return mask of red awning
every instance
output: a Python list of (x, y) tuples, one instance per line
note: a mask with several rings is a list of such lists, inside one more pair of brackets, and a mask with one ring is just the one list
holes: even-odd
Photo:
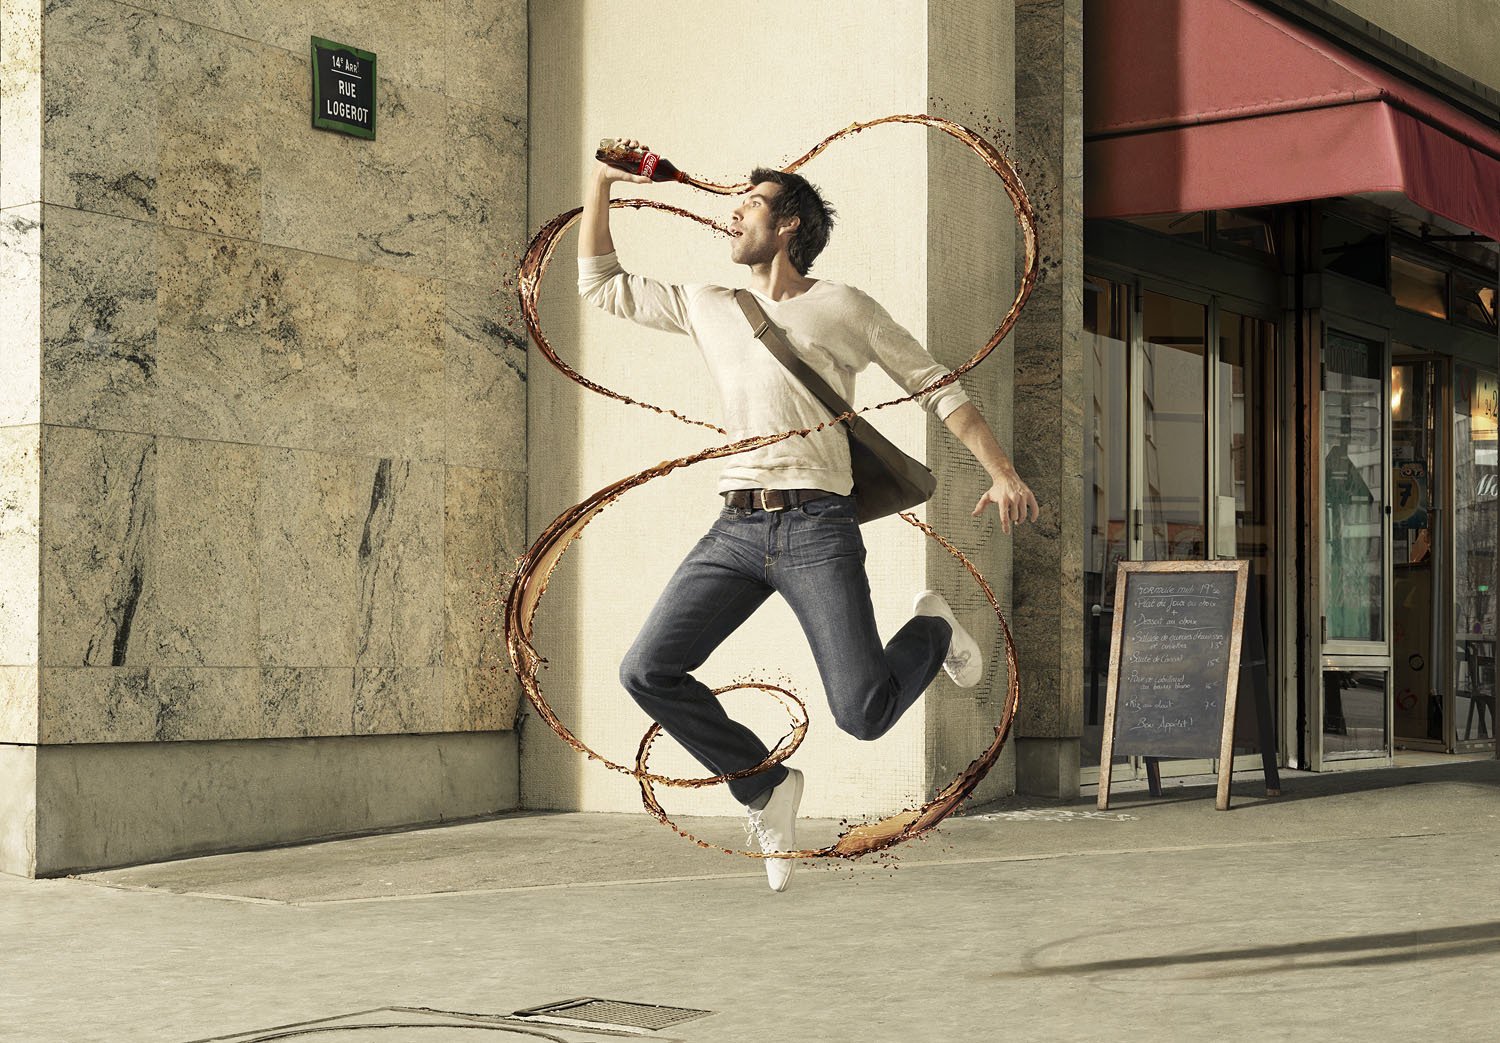
[(1500, 240), (1500, 131), (1430, 93), (1245, 0), (1085, 0), (1085, 215), (1091, 217), (1120, 217), (1254, 206), (1334, 196), (1394, 192), (1463, 227)]

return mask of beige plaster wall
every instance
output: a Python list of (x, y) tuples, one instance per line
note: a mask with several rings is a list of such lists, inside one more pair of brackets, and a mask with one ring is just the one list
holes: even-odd
[(1344, 7), (1419, 50), (1492, 88), (1500, 89), (1500, 52), (1495, 45), (1500, 39), (1500, 5), (1490, 0), (1341, 0)]
[[(373, 0), (332, 6), (222, 0), (4, 0), (0, 241), (0, 743), (55, 745), (310, 738), (512, 729), (518, 693), (484, 624), (483, 597), (523, 544), (526, 489), (525, 353), (507, 283), (526, 235), (527, 13), (524, 0), (450, 0), (440, 6)], [(367, 141), (311, 128), (311, 35), (378, 53), (377, 140)], [(41, 801), (53, 816), (69, 805), (61, 798)]]
[[(532, 3), (531, 225), (577, 205), (598, 138), (628, 135), (650, 143), (684, 169), (721, 182), (740, 181), (754, 164), (783, 164), (850, 122), (934, 106), (932, 72), (956, 38), (945, 27), (971, 21), (985, 36), (982, 44), (960, 47), (966, 74), (994, 78), (1005, 98), (1011, 78), (1001, 15), (988, 4), (835, 2), (810, 5), (781, 0), (737, 11), (681, 0), (642, 7), (591, 0), (572, 4)], [(605, 511), (563, 560), (537, 617), (538, 646), (551, 663), (542, 675), (545, 695), (580, 737), (613, 760), (630, 761), (649, 722), (618, 685), (617, 666), (671, 572), (714, 519), (718, 465), (709, 463), (648, 484)], [(972, 301), (961, 323), (933, 316), (985, 279), (935, 287), (933, 272), (999, 257), (997, 283), (1009, 279), (1010, 239), (985, 216), (973, 229), (932, 218), (942, 191), (932, 171), (951, 157), (920, 128), (881, 128), (840, 142), (803, 170), (837, 207), (842, 219), (812, 274), (851, 283), (871, 293), (920, 338), (980, 328), (995, 302)], [(711, 687), (749, 676), (789, 680), (808, 702), (814, 725), (795, 763), (808, 773), (804, 813), (830, 816), (887, 812), (925, 797), (934, 770), (972, 737), (966, 717), (959, 743), (934, 726), (942, 680), (895, 729), (876, 743), (860, 743), (834, 728), (804, 636), (783, 602), (773, 598), (700, 671)], [(533, 364), (528, 402), (531, 418), (529, 531), (534, 535), (567, 506), (612, 481), (719, 441), (718, 436), (585, 392), (553, 370)], [(647, 330), (584, 307), (576, 297), (575, 239), (566, 238), (541, 295), (543, 321), (558, 350), (589, 378), (639, 398), (712, 421), (718, 404), (690, 340)], [(744, 284), (744, 271), (728, 262), (726, 241), (657, 213), (615, 213), (614, 238), (626, 267), (667, 280)], [(641, 806), (635, 783), (587, 762), (529, 717), (521, 744), (524, 805), (633, 811)], [(921, 536), (897, 519), (864, 527), (877, 620), (887, 637), (908, 618), (913, 593), (953, 577), (935, 568)], [(880, 429), (917, 456), (932, 456), (941, 472), (954, 455), (915, 405), (879, 414)], [(622, 188), (727, 220), (731, 201), (674, 185)], [(771, 740), (785, 730), (786, 717), (764, 697), (733, 695), (730, 710)], [(708, 792), (661, 791), (669, 811), (732, 814), (738, 807), (721, 787)], [(971, 507), (983, 488), (965, 471), (961, 485), (947, 484), (931, 511), (953, 515), (949, 500)], [(894, 384), (874, 368), (861, 375), (856, 399), (863, 404), (895, 396)], [(698, 766), (663, 742), (655, 768), (698, 775)], [(995, 105), (986, 85), (968, 93), (955, 72), (952, 100)], [(955, 362), (973, 349), (944, 337), (939, 357)], [(993, 536), (956, 525), (948, 531), (968, 547)]]

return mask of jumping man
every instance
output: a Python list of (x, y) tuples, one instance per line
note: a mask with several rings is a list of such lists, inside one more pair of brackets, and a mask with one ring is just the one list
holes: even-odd
[[(692, 674), (774, 591), (786, 599), (808, 637), (837, 726), (859, 739), (874, 740), (890, 730), (942, 669), (962, 688), (978, 684), (984, 668), (976, 640), (958, 624), (947, 602), (933, 590), (916, 596), (913, 617), (883, 646), (875, 622), (854, 500), (847, 429), (837, 425), (730, 458), (717, 487), (725, 500), (718, 518), (677, 569), (621, 665), (619, 678), (632, 697), (664, 730), (716, 775), (744, 771), (767, 758), (768, 748), (752, 731), (730, 718), (708, 688)], [(949, 373), (873, 299), (852, 286), (806, 275), (828, 239), (835, 214), (812, 185), (798, 175), (760, 168), (751, 173), (752, 188), (732, 213), (731, 259), (749, 268), (749, 289), (800, 357), (847, 401), (852, 401), (855, 375), (873, 361), (910, 394)], [(615, 181), (652, 182), (599, 162), (585, 199), (579, 242), (579, 292), (586, 300), (611, 314), (694, 338), (717, 388), (728, 432), (733, 439), (818, 426), (831, 415), (756, 339), (730, 288), (705, 284), (668, 284), (625, 272), (617, 258), (609, 227), (609, 199)], [(958, 382), (926, 396), (921, 404), (946, 423), (989, 474), (992, 484), (975, 505), (974, 516), (995, 504), (1003, 528), (1038, 517), (1037, 501)], [(795, 851), (795, 820), (803, 789), (802, 772), (780, 765), (728, 784), (732, 794), (749, 809), (749, 829), (765, 853)], [(770, 887), (781, 892), (789, 883), (794, 859), (766, 859)]]

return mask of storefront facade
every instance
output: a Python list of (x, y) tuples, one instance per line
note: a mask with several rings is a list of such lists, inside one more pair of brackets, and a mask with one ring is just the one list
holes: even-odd
[[(1392, 72), (1398, 41), (1332, 4), (1177, 3), (1084, 4), (1085, 49), (1083, 355), (1083, 700), (1080, 783), (1097, 779), (1116, 564), (1121, 560), (1248, 559), (1253, 579), (1248, 626), (1264, 649), (1264, 670), (1254, 674), (1268, 689), (1281, 761), (1288, 767), (1325, 770), (1417, 750), (1448, 754), (1495, 750), (1497, 451), (1496, 200), (1500, 200), (1500, 124), (1494, 91), (1470, 81), (1446, 95)], [(1432, 82), (1457, 73), (1403, 45), (1399, 55)], [(1334, 16), (1375, 42), (1360, 54)], [(1176, 762), (1168, 770), (1203, 771), (1208, 762)], [(1115, 777), (1142, 769), (1127, 759), (1114, 765)]]

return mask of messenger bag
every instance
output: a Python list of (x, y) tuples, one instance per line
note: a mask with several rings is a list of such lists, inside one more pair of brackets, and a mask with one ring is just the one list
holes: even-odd
[[(860, 524), (903, 511), (927, 501), (935, 492), (937, 480), (929, 468), (895, 446), (862, 417), (855, 415), (843, 421), (848, 433), (857, 519)], [(782, 332), (766, 315), (759, 302), (746, 289), (736, 289), (735, 296), (751, 327), (754, 335), (786, 369), (804, 385), (833, 416), (840, 416), (851, 411), (851, 407), (809, 366), (791, 348)]]

